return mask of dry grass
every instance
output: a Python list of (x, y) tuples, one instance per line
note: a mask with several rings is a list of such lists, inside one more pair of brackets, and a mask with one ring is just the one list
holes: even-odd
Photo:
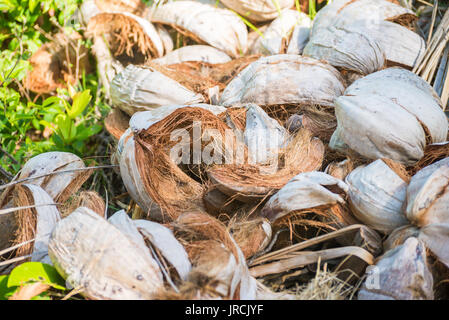
[(358, 287), (356, 287), (351, 285), (338, 278), (338, 274), (327, 270), (327, 266), (325, 264), (322, 271), (318, 266), (317, 272), (314, 279), (307, 284), (299, 287), (295, 293), (298, 300), (349, 300), (353, 299)]

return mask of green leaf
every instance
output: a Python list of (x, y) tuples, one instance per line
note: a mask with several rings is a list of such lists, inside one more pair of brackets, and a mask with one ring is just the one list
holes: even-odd
[(29, 0), (29, 5), (28, 3), (29, 9), (32, 13), (33, 12), (39, 2), (38, 0)]
[(32, 282), (41, 282), (50, 286), (56, 289), (62, 290), (66, 290), (65, 286), (65, 282), (63, 278), (58, 273), (55, 268), (50, 265), (38, 262), (25, 262), (12, 270), (7, 281), (7, 286), (9, 287), (20, 286)]
[(17, 288), (18, 287), (8, 287), (8, 281), (9, 275), (1, 275), (0, 278), (0, 300), (7, 300), (10, 295), (12, 295)]
[(83, 92), (75, 94), (74, 98), (73, 99), (72, 107), (68, 110), (68, 114), (71, 119), (75, 119), (76, 117), (82, 113), (89, 103), (92, 97), (90, 93), (90, 90), (84, 90)]
[(55, 117), (55, 122), (57, 126), (58, 130), (61, 134), (63, 139), (68, 141), (71, 137), (71, 133), (72, 121), (66, 114), (59, 114), (59, 115)]
[(94, 125), (87, 127), (86, 127), (83, 125), (78, 126), (78, 132), (76, 136), (76, 139), (81, 141), (85, 140), (94, 135), (98, 133), (102, 130), (102, 126), (97, 124), (94, 124)]
[(10, 11), (14, 9), (17, 5), (16, 1), (12, 0), (0, 0), (0, 11)]

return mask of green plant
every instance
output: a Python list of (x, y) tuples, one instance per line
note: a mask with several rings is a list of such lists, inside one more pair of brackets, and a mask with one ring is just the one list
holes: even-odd
[[(48, 286), (55, 290), (66, 291), (64, 279), (59, 274), (53, 266), (38, 262), (26, 262), (14, 268), (9, 275), (4, 275), (0, 276), (0, 300), (7, 300), (23, 286), (38, 282)], [(32, 298), (32, 300), (50, 300), (50, 291), (46, 291)]]
[(41, 120), (40, 123), (53, 130), (52, 140), (57, 149), (74, 152), (79, 154), (83, 154), (85, 150), (85, 141), (102, 130), (102, 126), (98, 124), (88, 124), (88, 115), (82, 116), (92, 98), (89, 89), (75, 93), (71, 96), (73, 101), (71, 104), (65, 100), (59, 97), (52, 97), (44, 101), (43, 106), (48, 108), (47, 110), (54, 108), (57, 110), (62, 105), (65, 111), (59, 110), (58, 114), (54, 114), (54, 123), (45, 120)]
[[(82, 0), (0, 0), (0, 180), (10, 180), (30, 157), (46, 151), (58, 150), (71, 151), (83, 156), (95, 150), (95, 146), (88, 141), (91, 136), (102, 129), (97, 124), (111, 108), (104, 102), (104, 95), (102, 90), (98, 90), (98, 78), (96, 74), (83, 75), (81, 82), (75, 84), (69, 95), (68, 90), (58, 90), (56, 96), (45, 96), (33, 94), (24, 88), (23, 81), (27, 73), (31, 68), (28, 60), (54, 33), (63, 31), (68, 34), (74, 31), (82, 32), (77, 24), (73, 24), (71, 18), (78, 5)], [(70, 102), (76, 93), (86, 91), (93, 92), (91, 100), (82, 111), (77, 102)], [(91, 43), (83, 41), (84, 45), (88, 47)]]

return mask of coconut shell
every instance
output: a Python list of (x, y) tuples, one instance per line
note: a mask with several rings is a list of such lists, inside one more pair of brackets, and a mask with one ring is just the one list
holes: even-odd
[(190, 45), (175, 50), (167, 54), (163, 58), (154, 59), (152, 62), (164, 65), (176, 64), (188, 61), (197, 61), (209, 63), (214, 64), (221, 63), (225, 63), (231, 61), (231, 58), (225, 53), (213, 47), (204, 45)]
[(268, 0), (223, 0), (222, 3), (227, 7), (235, 11), (241, 15), (246, 19), (257, 22), (268, 21), (273, 19), (279, 16), (279, 11), (286, 8), (290, 8), (294, 6), (294, 0), (280, 0), (275, 2)]
[(242, 106), (249, 103), (254, 103), (260, 106), (280, 105), (282, 104), (305, 105), (333, 106), (334, 99), (342, 94), (344, 90), (344, 86), (342, 80), (338, 71), (329, 65), (314, 59), (295, 55), (275, 55), (273, 56), (263, 57), (252, 63), (230, 82), (223, 92), (220, 101), (220, 105), (227, 106)]
[(408, 224), (408, 221), (403, 212), (406, 198), (407, 182), (382, 160), (377, 160), (366, 166), (360, 166), (355, 169), (346, 177), (345, 181), (349, 187), (349, 204), (352, 212), (356, 218), (369, 227), (385, 233), (389, 233), (400, 226)]
[(133, 65), (129, 65), (113, 79), (111, 86), (111, 96), (112, 104), (130, 115), (138, 111), (148, 110), (167, 105), (185, 105), (199, 103), (203, 101), (203, 97), (189, 90), (174, 80), (149, 67), (138, 67)]
[(358, 300), (433, 300), (433, 277), (427, 265), (425, 248), (422, 242), (413, 237), (406, 240), (405, 243), (389, 251), (383, 256), (379, 260), (374, 267), (369, 267), (367, 273), (367, 277), (358, 294)]
[[(251, 53), (258, 54), (270, 55), (286, 53), (291, 39), (293, 31), (297, 26), (301, 26), (303, 39), (299, 39), (299, 27), (296, 36), (295, 41), (297, 41), (297, 46), (304, 41), (304, 35), (307, 34), (307, 40), (308, 38), (308, 34), (311, 23), (310, 18), (305, 14), (296, 10), (289, 9), (285, 9), (280, 12), (278, 17), (271, 23), (259, 38), (251, 48)], [(294, 44), (293, 43), (290, 54), (300, 54), (293, 49)]]
[(130, 118), (127, 114), (119, 109), (115, 108), (107, 116), (104, 121), (105, 127), (109, 134), (118, 141), (125, 132), (129, 126), (129, 122)]
[(336, 0), (319, 10), (314, 20), (311, 36), (320, 33), (324, 29), (330, 26), (343, 27), (355, 23), (365, 23), (366, 26), (374, 25), (380, 21), (388, 20), (406, 23), (417, 19), (416, 15), (410, 10), (392, 2), (393, 1), (381, 0), (359, 0), (355, 1), (351, 0)]
[(192, 1), (175, 1), (158, 6), (152, 13), (149, 19), (153, 22), (169, 25), (185, 35), (192, 38), (200, 44), (208, 44), (224, 52), (232, 57), (238, 57), (247, 50), (247, 41), (248, 33), (245, 24), (231, 11)]
[[(345, 152), (345, 146), (370, 159), (376, 159), (384, 157), (410, 165), (416, 162), (423, 157), (425, 146), (432, 143), (445, 141), (447, 136), (448, 124), (447, 118), (436, 100), (433, 90), (429, 86), (422, 84), (423, 80), (419, 80), (416, 75), (408, 71), (397, 68), (390, 68), (357, 80), (346, 90), (344, 95), (335, 99), (335, 108), (338, 124), (337, 128), (332, 137), (329, 147)], [(401, 126), (397, 126), (397, 119), (401, 119)]]
[(155, 261), (138, 246), (118, 229), (97, 214), (86, 208), (80, 207), (66, 218), (60, 221), (53, 231), (49, 244), (49, 255), (59, 273), (75, 288), (82, 288), (82, 294), (90, 299), (104, 299), (108, 300), (119, 299), (151, 299), (154, 293), (163, 286), (162, 275)]

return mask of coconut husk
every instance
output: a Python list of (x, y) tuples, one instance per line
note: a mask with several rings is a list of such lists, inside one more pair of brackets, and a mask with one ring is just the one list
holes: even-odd
[(310, 132), (306, 130), (300, 130), (293, 138), (283, 151), (282, 149), (279, 156), (281, 166), (273, 170), (273, 167), (268, 166), (244, 164), (242, 165), (215, 165), (208, 170), (208, 175), (214, 185), (222, 192), (239, 200), (244, 202), (261, 201), (281, 188), (294, 176), (302, 172), (306, 172), (316, 170), (320, 168), (323, 160), (324, 146), (320, 140), (312, 137)]
[(87, 36), (93, 38), (103, 37), (107, 40), (111, 53), (125, 66), (130, 63), (140, 64), (153, 57), (162, 57), (164, 50), (163, 44), (154, 26), (149, 22), (136, 16), (126, 13), (100, 13), (90, 19), (87, 29)]
[(150, 14), (149, 20), (171, 26), (180, 33), (191, 38), (199, 44), (208, 44), (226, 53), (230, 56), (235, 58), (242, 55), (247, 49), (247, 29), (242, 20), (229, 10), (214, 7), (210, 5), (192, 1), (178, 1), (164, 4), (159, 6)]
[[(285, 9), (280, 12), (278, 17), (274, 20), (271, 23), (259, 38), (250, 49), (250, 53), (256, 53), (268, 55), (287, 53), (291, 39), (292, 39), (295, 27), (299, 25), (306, 29), (307, 37), (305, 40), (303, 38), (301, 42), (305, 42), (308, 38), (308, 32), (311, 25), (311, 19), (305, 14), (292, 9)], [(295, 50), (292, 45), (289, 53), (294, 54), (298, 54), (299, 48)], [(298, 42), (298, 34), (295, 34), (294, 40)], [(300, 43), (297, 43), (297, 48)]]
[(60, 215), (51, 197), (39, 186), (27, 184), (15, 186), (13, 202), (16, 207), (32, 206), (37, 205), (34, 207), (18, 210), (15, 214), (15, 218), (17, 225), (16, 236), (15, 234), (14, 244), (20, 244), (35, 239), (34, 241), (21, 246), (16, 250), (16, 257), (31, 255), (31, 261), (41, 261), (47, 263), (51, 263), (48, 257), (48, 242), (52, 231), (56, 224), (60, 219)]
[[(202, 212), (187, 212), (179, 216), (177, 220), (173, 222), (174, 232), (177, 237), (184, 245), (191, 261), (194, 266), (188, 279), (194, 280), (209, 279), (207, 282), (213, 285), (214, 291), (224, 298), (230, 299), (234, 298), (249, 299), (254, 299), (256, 288), (254, 285), (253, 280), (249, 275), (244, 256), (235, 241), (231, 236), (224, 225), (214, 218)], [(211, 281), (212, 278), (219, 281)]]
[[(344, 153), (352, 150), (369, 159), (389, 158), (407, 165), (413, 165), (423, 157), (425, 146), (433, 143), (446, 141), (448, 124), (447, 118), (441, 108), (441, 103), (437, 97), (435, 91), (423, 80), (408, 70), (397, 68), (390, 68), (374, 73), (356, 81), (346, 89), (345, 94), (335, 99), (335, 110), (338, 124), (329, 144), (331, 148), (338, 150)], [(397, 119), (401, 119), (401, 126), (396, 125)], [(421, 105), (427, 105), (425, 109), (421, 109)]]
[(109, 115), (105, 118), (104, 122), (106, 130), (117, 140), (119, 140), (129, 126), (129, 122), (130, 118), (127, 114), (119, 109), (115, 108), (108, 114)]
[(216, 188), (212, 187), (204, 194), (203, 200), (206, 211), (210, 214), (219, 219), (224, 215), (227, 217), (235, 215), (242, 211), (245, 213), (248, 206), (244, 203), (234, 199), (226, 195), (220, 191)]
[[(170, 141), (170, 136), (175, 129), (185, 129), (190, 135), (190, 140), (186, 146), (191, 151), (191, 143), (203, 146), (201, 141), (192, 141), (194, 122), (199, 122), (202, 134), (209, 129), (216, 129), (225, 138), (225, 131), (230, 128), (211, 112), (200, 108), (182, 108), (176, 110), (162, 120), (150, 126), (147, 130), (143, 130), (135, 134), (136, 161), (144, 187), (149, 196), (157, 203), (166, 214), (168, 218), (174, 219), (183, 211), (195, 209), (203, 209), (202, 198), (205, 190), (203, 185), (189, 176), (177, 165), (170, 159), (170, 151), (179, 141)], [(219, 145), (224, 142), (214, 141)]]
[(144, 111), (159, 108), (162, 106), (179, 105), (189, 105), (203, 102), (205, 97), (190, 90), (175, 80), (158, 71), (159, 70), (166, 72), (164, 66), (154, 64), (154, 67), (129, 65), (121, 72), (115, 76), (111, 84), (111, 101), (113, 105), (131, 116), (138, 111)]
[(424, 150), (424, 155), (417, 163), (412, 166), (407, 168), (411, 176), (412, 176), (422, 169), (445, 158), (449, 158), (449, 143), (443, 143), (439, 144), (435, 144), (427, 145)]
[[(88, 179), (93, 170), (82, 170), (86, 167), (83, 161), (77, 156), (71, 153), (65, 152), (47, 152), (38, 155), (28, 160), (22, 168), (20, 174), (11, 182), (27, 179), (26, 183), (40, 186), (58, 203), (64, 203), (72, 194), (76, 193), (83, 183)], [(11, 194), (16, 185), (9, 187), (1, 194), (0, 201), (1, 207), (6, 206), (11, 199)], [(58, 174), (57, 171), (70, 171)], [(75, 171), (69, 172), (73, 169)]]
[(269, 108), (275, 106), (282, 106), (293, 109), (290, 114), (297, 113), (304, 107), (311, 106), (332, 107), (334, 99), (342, 94), (344, 90), (343, 80), (337, 70), (328, 64), (319, 61), (312, 58), (295, 55), (280, 54), (261, 58), (249, 65), (227, 85), (220, 98), (220, 105), (227, 106), (243, 106), (249, 103), (253, 103), (263, 107), (271, 116)]
[(405, 243), (389, 251), (378, 260), (375, 268), (367, 269), (367, 277), (358, 294), (358, 300), (377, 300), (381, 299), (396, 300), (433, 300), (434, 296), (433, 291), (433, 278), (426, 261), (426, 251), (423, 243), (416, 238), (412, 238), (406, 239)]
[(384, 161), (379, 159), (366, 166), (361, 166), (352, 171), (346, 178), (345, 181), (349, 187), (349, 204), (352, 212), (356, 218), (367, 225), (367, 226), (385, 233), (389, 233), (395, 229), (403, 225), (407, 225), (408, 221), (403, 212), (403, 207), (405, 204), (408, 181), (403, 180), (409, 177), (404, 175), (405, 170), (399, 164), (389, 165)]
[(353, 161), (349, 158), (346, 159), (340, 162), (333, 162), (329, 164), (326, 168), (324, 172), (338, 179), (343, 180), (344, 180), (349, 173), (354, 169), (354, 165)]
[(152, 60), (152, 62), (164, 65), (169, 65), (181, 63), (189, 61), (193, 61), (202, 62), (213, 64), (220, 64), (229, 62), (231, 59), (227, 54), (213, 47), (204, 45), (192, 45), (179, 48), (163, 56), (165, 57)]
[(80, 193), (67, 200), (63, 205), (61, 209), (61, 216), (64, 218), (69, 215), (79, 207), (85, 207), (95, 212), (102, 217), (105, 217), (105, 211), (106, 207), (103, 199), (97, 192), (93, 191), (81, 191)]
[[(31, 57), (29, 61), (32, 68), (27, 74), (23, 81), (25, 88), (37, 93), (44, 94), (53, 92), (58, 88), (62, 88), (69, 84), (74, 85), (79, 79), (83, 73), (83, 69), (86, 73), (90, 72), (88, 53), (86, 48), (78, 43), (82, 38), (80, 34), (74, 32), (69, 35), (62, 33), (55, 34), (50, 42), (46, 43), (35, 52)], [(79, 47), (78, 57), (76, 50)]]
[(106, 220), (89, 209), (81, 207), (59, 222), (52, 233), (48, 247), (50, 257), (59, 274), (75, 288), (80, 288), (81, 294), (89, 299), (117, 300), (130, 299), (150, 299), (163, 285), (163, 280), (161, 272), (155, 260), (130, 238)]
[(321, 172), (310, 172), (308, 173), (302, 173), (294, 177), (268, 201), (262, 210), (261, 215), (270, 219), (275, 226), (289, 228), (291, 234), (295, 233), (295, 236), (301, 237), (295, 230), (297, 226), (308, 227), (312, 227), (329, 231), (333, 231), (359, 222), (350, 213), (346, 205), (346, 194), (348, 190), (348, 186), (342, 181)]
[(250, 258), (263, 250), (267, 247), (271, 240), (272, 232), (271, 225), (268, 220), (262, 218), (250, 219), (252, 220), (242, 221), (238, 220), (230, 225), (229, 228), (232, 235), (242, 252), (246, 259)]
[(129, 12), (138, 15), (142, 15), (146, 7), (144, 2), (137, 0), (94, 0), (96, 6), (103, 12)]
[(387, 20), (396, 22), (408, 26), (410, 22), (416, 20), (417, 16), (410, 10), (392, 1), (382, 0), (359, 0), (355, 1), (351, 0), (337, 0), (327, 5), (318, 12), (315, 18), (311, 33), (311, 36), (319, 34), (322, 29), (330, 26), (343, 27), (359, 22), (365, 22), (366, 25), (373, 24), (380, 20)]
[(293, 0), (281, 0), (274, 3), (269, 0), (253, 0), (247, 1), (229, 0), (221, 1), (225, 6), (235, 11), (241, 15), (246, 19), (257, 22), (274, 20), (274, 18), (278, 17), (279, 13), (282, 9), (291, 8), (295, 5)]
[(163, 66), (157, 65), (157, 61), (152, 61), (149, 65), (155, 69), (186, 87), (195, 92), (202, 93), (206, 100), (208, 96), (207, 91), (210, 87), (218, 86), (221, 92), (231, 80), (252, 62), (258, 59), (261, 55), (253, 55), (235, 59), (228, 62), (213, 64), (208, 62), (190, 61)]

